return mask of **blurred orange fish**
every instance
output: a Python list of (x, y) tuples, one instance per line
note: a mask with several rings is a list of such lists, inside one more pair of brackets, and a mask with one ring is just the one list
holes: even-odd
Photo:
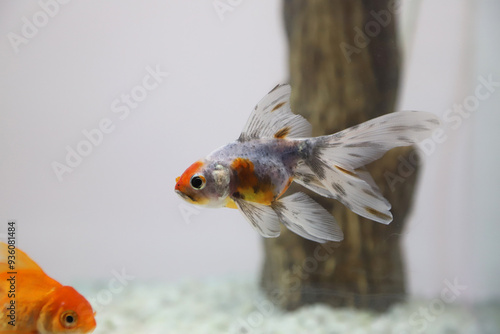
[(40, 267), (21, 250), (15, 248), (15, 258), (9, 253), (8, 244), (0, 242), (0, 333), (30, 333), (34, 334), (63, 333), (91, 333), (96, 327), (93, 310), (89, 302), (73, 288), (63, 285), (46, 275)]

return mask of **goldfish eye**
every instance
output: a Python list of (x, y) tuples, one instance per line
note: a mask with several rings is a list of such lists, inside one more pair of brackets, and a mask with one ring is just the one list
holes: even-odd
[(60, 319), (62, 326), (66, 328), (71, 328), (75, 327), (77, 323), (78, 317), (77, 313), (73, 311), (66, 311), (62, 313)]
[(192, 176), (190, 182), (192, 188), (196, 190), (200, 190), (203, 189), (206, 183), (206, 180), (204, 176), (199, 174), (196, 174)]

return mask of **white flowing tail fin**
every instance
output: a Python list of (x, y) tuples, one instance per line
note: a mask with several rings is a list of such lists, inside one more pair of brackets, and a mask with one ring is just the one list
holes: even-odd
[(308, 139), (310, 143), (310, 151), (308, 156), (296, 171), (295, 180), (306, 187), (324, 196), (337, 199), (354, 212), (362, 216), (381, 223), (387, 224), (392, 221), (391, 207), (389, 202), (383, 197), (370, 175), (366, 172), (361, 172), (357, 169), (379, 158), (386, 152), (395, 147), (412, 145), (428, 137), (440, 123), (439, 119), (431, 113), (406, 111), (388, 114), (371, 120), (331, 135)]

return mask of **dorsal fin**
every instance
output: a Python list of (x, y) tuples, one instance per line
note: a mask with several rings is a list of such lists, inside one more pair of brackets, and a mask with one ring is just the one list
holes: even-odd
[(241, 142), (261, 138), (275, 138), (279, 139), (286, 138), (302, 138), (311, 136), (311, 126), (308, 121), (301, 116), (292, 113), (290, 107), (290, 97), (291, 89), (289, 85), (278, 85), (273, 89), (256, 105), (249, 118), (238, 140)]
[(14, 271), (21, 270), (32, 270), (44, 272), (43, 271), (40, 266), (35, 262), (25, 253), (16, 247), (15, 250), (15, 262), (13, 265), (14, 269), (12, 270), (9, 265), (9, 256), (13, 256), (9, 252), (8, 244), (4, 242), (0, 242), (0, 272)]

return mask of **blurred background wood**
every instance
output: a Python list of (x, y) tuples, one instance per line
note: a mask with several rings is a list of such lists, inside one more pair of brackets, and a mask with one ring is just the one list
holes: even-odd
[[(312, 123), (314, 136), (334, 133), (345, 128), (393, 111), (398, 90), (399, 74), (399, 57), (393, 9), (394, 0), (358, 0), (342, 1), (320, 0), (287, 0), (283, 3), (290, 58), (290, 82), (292, 86), (292, 110), (303, 115)], [(271, 300), (285, 309), (292, 310), (306, 304), (322, 302), (335, 306), (347, 306), (382, 311), (405, 298), (405, 278), (400, 245), (400, 237), (412, 198), (417, 171), (408, 173), (402, 182), (395, 182), (392, 188), (386, 179), (387, 175), (398, 175), (401, 158), (408, 160), (412, 148), (398, 148), (387, 153), (383, 158), (367, 167), (384, 195), (392, 205), (393, 222), (387, 226), (363, 218), (353, 213), (338, 202), (308, 193), (333, 214), (342, 227), (346, 238), (341, 242), (322, 245), (304, 239), (283, 228), (280, 238), (264, 240), (265, 256), (261, 283)]]

